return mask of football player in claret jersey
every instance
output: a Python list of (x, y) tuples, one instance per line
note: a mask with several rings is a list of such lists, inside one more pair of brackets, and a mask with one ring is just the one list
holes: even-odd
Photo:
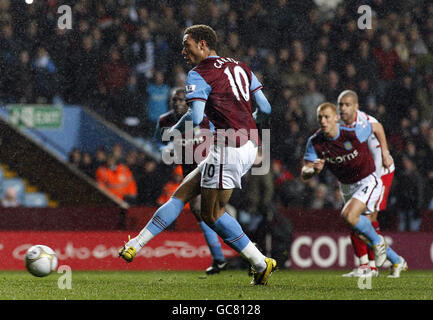
[[(185, 98), (185, 88), (176, 88), (172, 90), (170, 102), (172, 108), (170, 111), (160, 116), (155, 132), (154, 139), (157, 144), (163, 149), (167, 148), (171, 151), (182, 150), (181, 158), (182, 162), (182, 172), (185, 177), (196, 168), (199, 160), (194, 158), (194, 164), (186, 164), (184, 160), (187, 152), (194, 153), (198, 145), (203, 143), (208, 145), (204, 150), (203, 158), (205, 157), (209, 146), (209, 139), (205, 136), (201, 135), (201, 129), (205, 129), (210, 130), (210, 124), (206, 116), (200, 125), (193, 128), (194, 133), (187, 138), (184, 133), (181, 139), (177, 139), (172, 142), (181, 144), (180, 148), (172, 146), (162, 143), (163, 131), (169, 129), (177, 123), (183, 115), (187, 112), (188, 108)], [(227, 268), (227, 262), (223, 253), (221, 245), (218, 236), (202, 219), (200, 213), (200, 196), (198, 196), (190, 202), (191, 211), (194, 214), (203, 233), (213, 259), (211, 266), (206, 269), (206, 274), (216, 274)]]
[[(266, 285), (272, 273), (276, 268), (276, 261), (262, 254), (244, 232), (236, 219), (226, 212), (225, 207), (229, 200), (234, 188), (241, 188), (241, 179), (255, 163), (259, 142), (256, 124), (271, 113), (271, 106), (262, 91), (262, 86), (249, 67), (243, 63), (230, 57), (221, 57), (217, 55), (217, 36), (215, 31), (207, 25), (193, 25), (185, 30), (182, 42), (183, 47), (182, 55), (194, 68), (189, 71), (186, 82), (186, 100), (189, 106), (188, 111), (171, 130), (184, 130), (186, 121), (192, 121), (195, 126), (202, 122), (205, 114), (215, 127), (215, 143), (210, 147), (208, 156), (184, 180), (169, 201), (158, 209), (147, 225), (137, 236), (126, 243), (119, 251), (119, 255), (128, 262), (132, 261), (137, 251), (175, 220), (186, 203), (201, 193), (201, 215), (203, 220), (232, 248), (236, 251), (253, 266), (254, 272), (253, 285)], [(252, 114), (252, 98), (256, 101), (258, 109)]]
[[(369, 149), (374, 161), (377, 176), (381, 178), (383, 184), (378, 206), (376, 211), (366, 215), (371, 221), (374, 228), (379, 234), (379, 223), (377, 219), (378, 212), (386, 209), (387, 201), (394, 174), (394, 163), (388, 148), (385, 132), (383, 127), (375, 118), (360, 111), (356, 92), (349, 90), (345, 90), (338, 96), (338, 104), (341, 123), (348, 128), (352, 128), (356, 126), (357, 122), (370, 122), (373, 130), (367, 141)], [(368, 275), (377, 276), (378, 272), (374, 260), (374, 253), (362, 240), (358, 238), (355, 232), (352, 232), (351, 239), (355, 254), (359, 258), (360, 266), (352, 271), (342, 276), (347, 277), (356, 277)], [(404, 258), (398, 255), (388, 246), (387, 251), (388, 260), (392, 263), (390, 278), (399, 278), (401, 271), (407, 270), (407, 263)]]
[(387, 245), (383, 236), (378, 235), (371, 222), (363, 213), (374, 213), (381, 194), (382, 182), (375, 172), (375, 165), (366, 142), (372, 131), (370, 122), (358, 121), (354, 128), (343, 127), (339, 123), (339, 118), (336, 106), (326, 101), (317, 107), (317, 117), (320, 129), (308, 139), (301, 175), (304, 180), (310, 179), (321, 172), (325, 165), (335, 175), (339, 182), (341, 191), (345, 200), (345, 204), (341, 212), (342, 217), (349, 226), (373, 248), (376, 264), (379, 268), (387, 260), (386, 251)]

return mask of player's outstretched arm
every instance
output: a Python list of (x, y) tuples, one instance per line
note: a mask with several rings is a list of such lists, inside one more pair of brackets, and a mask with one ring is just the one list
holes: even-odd
[(171, 133), (175, 130), (177, 130), (184, 134), (185, 131), (185, 123), (188, 121), (192, 121), (194, 126), (199, 125), (202, 121), (204, 116), (205, 102), (201, 101), (194, 101), (190, 104), (190, 108), (188, 110), (174, 126), (169, 129), (169, 133)]
[(253, 114), (254, 119), (256, 123), (260, 123), (265, 120), (267, 119), (271, 112), (271, 106), (269, 102), (262, 91), (263, 90), (258, 90), (253, 95), (258, 107), (254, 113)]
[(390, 169), (394, 161), (393, 160), (391, 156), (389, 151), (385, 132), (382, 124), (378, 122), (376, 123), (372, 123), (372, 130), (376, 137), (381, 147), (382, 157), (383, 164), (385, 168)]

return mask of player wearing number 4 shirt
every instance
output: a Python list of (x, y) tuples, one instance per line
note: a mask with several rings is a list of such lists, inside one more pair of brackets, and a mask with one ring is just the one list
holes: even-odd
[[(386, 205), (394, 174), (394, 162), (389, 152), (385, 132), (382, 125), (374, 118), (359, 110), (358, 99), (356, 92), (349, 90), (345, 90), (338, 96), (338, 102), (340, 117), (342, 125), (350, 128), (354, 128), (358, 122), (369, 122), (372, 126), (373, 132), (368, 138), (367, 143), (375, 164), (376, 174), (382, 181), (382, 186), (381, 195), (379, 201), (378, 210), (370, 214), (366, 215), (371, 221), (374, 228), (379, 234), (379, 223), (377, 219), (377, 213), (386, 209)], [(360, 266), (356, 268), (352, 271), (343, 275), (343, 277), (356, 277), (368, 275), (377, 276), (378, 271), (375, 265), (373, 252), (363, 241), (358, 238), (355, 232), (352, 232), (351, 239), (355, 254), (359, 259)], [(388, 260), (392, 263), (391, 274), (387, 277), (396, 278), (400, 277), (401, 271), (407, 270), (407, 264), (405, 260), (388, 248), (387, 254)]]
[[(256, 121), (260, 121), (271, 112), (271, 107), (262, 91), (262, 86), (248, 67), (242, 63), (231, 58), (219, 57), (216, 52), (217, 40), (216, 32), (210, 27), (205, 25), (193, 25), (185, 30), (182, 43), (183, 47), (182, 55), (190, 64), (195, 66), (188, 74), (186, 86), (186, 98), (190, 108), (187, 112), (172, 129), (184, 130), (186, 121), (192, 121), (194, 125), (201, 124), (205, 113), (215, 127), (216, 141), (210, 148), (208, 156), (185, 179), (168, 202), (157, 210), (151, 220), (138, 236), (132, 239), (119, 251), (119, 255), (128, 262), (132, 261), (137, 251), (175, 220), (186, 203), (201, 193), (201, 215), (204, 221), (232, 248), (253, 265), (254, 271), (253, 285), (266, 285), (272, 273), (276, 268), (276, 261), (263, 255), (249, 239), (238, 222), (226, 212), (225, 207), (231, 196), (233, 189), (241, 187), (241, 178), (253, 165), (257, 156), (258, 144)], [(253, 116), (251, 101), (253, 97), (257, 103), (258, 108)]]
[(363, 213), (374, 213), (381, 193), (382, 182), (375, 172), (375, 165), (366, 142), (372, 131), (371, 123), (359, 121), (354, 128), (343, 127), (339, 123), (339, 118), (336, 106), (330, 103), (326, 102), (317, 107), (317, 118), (321, 129), (308, 139), (301, 175), (304, 180), (310, 179), (321, 172), (326, 165), (339, 181), (341, 191), (344, 196), (345, 204), (341, 212), (342, 218), (374, 250), (376, 266), (381, 267), (387, 258), (387, 245), (383, 236), (378, 235), (370, 221)]

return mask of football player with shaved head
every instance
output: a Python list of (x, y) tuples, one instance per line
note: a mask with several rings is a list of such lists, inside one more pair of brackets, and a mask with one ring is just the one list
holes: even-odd
[[(382, 184), (381, 196), (376, 211), (365, 216), (371, 220), (373, 227), (380, 233), (379, 223), (377, 219), (378, 212), (386, 209), (388, 197), (394, 175), (394, 162), (390, 154), (384, 129), (382, 125), (373, 117), (359, 110), (358, 97), (357, 92), (350, 90), (346, 90), (341, 92), (338, 98), (338, 107), (341, 124), (352, 129), (358, 121), (367, 122), (371, 123), (373, 131), (367, 141), (369, 149), (374, 161), (377, 176), (381, 178)], [(359, 238), (355, 232), (352, 232), (351, 239), (355, 254), (359, 259), (360, 266), (356, 268), (352, 271), (343, 275), (345, 277), (356, 277), (368, 275), (377, 276), (378, 270), (375, 264), (373, 251)], [(407, 263), (404, 258), (398, 255), (388, 246), (387, 251), (388, 260), (392, 263), (390, 278), (396, 278), (400, 277), (401, 272), (407, 270)]]

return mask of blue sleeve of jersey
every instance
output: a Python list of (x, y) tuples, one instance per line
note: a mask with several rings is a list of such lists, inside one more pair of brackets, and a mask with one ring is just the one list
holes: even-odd
[(185, 122), (188, 121), (192, 121), (194, 126), (200, 124), (203, 120), (204, 116), (205, 102), (203, 101), (191, 101), (191, 106), (187, 111), (179, 120), (175, 125), (171, 127), (171, 130), (177, 130), (183, 133), (185, 132)]
[(193, 70), (191, 70), (188, 74), (186, 81), (186, 101), (189, 102), (192, 100), (201, 100), (206, 101), (211, 91), (211, 88), (207, 82), (203, 78), (200, 74)]
[(371, 123), (367, 121), (368, 122), (357, 123), (355, 127), (355, 132), (358, 139), (361, 143), (366, 141), (371, 134), (372, 132), (372, 127)]
[(252, 76), (250, 87), (250, 91), (252, 92), (256, 92), (255, 91), (262, 88), (263, 86), (259, 81), (253, 72), (251, 72)]
[(319, 159), (319, 158), (316, 152), (312, 143), (312, 139), (311, 136), (308, 140), (304, 157), (304, 160), (313, 162), (317, 159)]
[(201, 123), (202, 121), (203, 120), (205, 107), (206, 105), (204, 101), (193, 101), (192, 104), (191, 108), (192, 110), (192, 120), (194, 125), (197, 125)]
[(263, 93), (263, 91), (261, 90), (259, 90), (254, 93), (254, 97), (257, 104), (261, 112), (265, 113), (266, 114), (270, 114), (271, 112), (271, 106), (269, 102)]

